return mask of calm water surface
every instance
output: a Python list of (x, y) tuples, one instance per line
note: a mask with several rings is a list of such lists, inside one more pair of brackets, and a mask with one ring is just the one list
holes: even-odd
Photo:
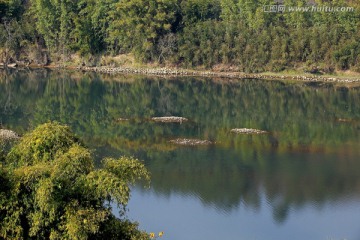
[[(172, 78), (168, 79), (136, 76), (110, 76), (67, 72), (22, 71), (10, 73), (0, 72), (0, 121), (3, 126), (22, 133), (44, 122), (54, 120), (67, 124), (95, 150), (94, 154), (100, 159), (104, 156), (132, 155), (143, 160), (153, 176), (150, 190), (134, 185), (128, 213), (129, 218), (140, 222), (140, 228), (150, 232), (165, 231), (164, 239), (178, 240), (245, 239), (360, 239), (360, 88), (348, 88), (316, 83), (284, 83), (276, 81), (245, 80), (237, 81), (197, 78)], [(177, 137), (205, 139), (215, 141), (215, 145), (198, 147), (180, 147), (167, 142)], [(231, 129), (244, 127), (267, 130), (271, 134), (252, 136), (241, 136), (229, 133)], [(155, 123), (148, 120), (155, 116), (180, 116), (188, 118), (189, 122), (178, 124)], [(121, 122), (120, 118), (130, 120)]]

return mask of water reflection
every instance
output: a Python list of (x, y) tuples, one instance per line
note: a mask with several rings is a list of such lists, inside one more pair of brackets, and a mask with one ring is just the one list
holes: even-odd
[[(279, 223), (285, 223), (291, 209), (300, 209), (310, 204), (321, 208), (330, 202), (337, 202), (349, 197), (359, 200), (360, 186), (360, 104), (360, 89), (339, 87), (331, 85), (290, 84), (274, 81), (243, 80), (237, 81), (187, 78), (169, 79), (127, 76), (112, 77), (86, 73), (43, 71), (0, 73), (0, 122), (6, 127), (22, 132), (41, 123), (53, 120), (68, 124), (95, 149), (98, 156), (118, 156), (122, 154), (134, 155), (144, 160), (152, 175), (152, 192), (159, 196), (169, 197), (175, 195), (196, 197), (204, 205), (228, 213), (238, 210), (240, 205), (259, 212), (263, 197), (270, 207), (273, 219)], [(217, 145), (206, 147), (178, 147), (167, 142), (170, 138), (191, 137), (216, 141)], [(240, 136), (230, 133), (230, 129), (238, 127), (256, 128), (271, 131), (270, 135), (252, 136)], [(153, 116), (182, 116), (190, 119), (190, 123), (174, 124), (155, 123), (147, 120)], [(129, 118), (131, 121), (116, 121), (120, 118)]]
[(172, 194), (184, 195), (193, 194), (201, 200), (203, 204), (220, 208), (227, 212), (237, 209), (241, 202), (248, 208), (258, 209), (260, 204), (260, 193), (265, 192), (268, 203), (273, 210), (274, 219), (280, 222), (285, 221), (289, 208), (299, 208), (310, 203), (320, 207), (326, 203), (338, 201), (348, 196), (359, 198), (360, 177), (360, 168), (359, 155), (352, 157), (343, 157), (338, 155), (322, 153), (280, 153), (272, 151), (258, 151), (248, 150), (249, 157), (243, 158), (244, 152), (238, 152), (231, 149), (195, 149), (177, 150), (168, 154), (163, 154), (148, 161), (148, 166), (153, 176), (152, 181), (153, 191), (157, 194), (168, 196)]
[[(225, 214), (214, 209), (200, 204), (197, 198), (188, 196), (181, 196), (175, 195), (168, 197), (164, 197), (149, 193), (140, 193), (135, 189), (129, 208), (132, 219), (141, 220), (141, 224), (143, 228), (149, 231), (165, 231), (166, 239), (178, 240), (183, 239), (206, 239), (210, 240), (223, 239), (235, 240), (262, 239), (290, 239), (294, 240), (313, 239), (327, 240), (330, 239), (359, 239), (360, 235), (358, 223), (360, 220), (360, 215), (355, 213), (360, 212), (360, 207), (357, 201), (344, 201), (324, 204), (322, 208), (318, 208), (310, 204), (305, 205), (299, 209), (290, 209), (288, 218), (286, 222), (279, 223), (273, 220), (273, 212), (268, 208), (264, 194), (260, 196), (261, 201), (259, 210), (248, 208), (241, 204), (239, 208)], [(144, 205), (144, 198), (146, 202)]]

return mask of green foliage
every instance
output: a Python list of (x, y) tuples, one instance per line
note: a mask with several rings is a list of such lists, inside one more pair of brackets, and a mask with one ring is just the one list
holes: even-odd
[(130, 239), (134, 236), (146, 236), (146, 234), (139, 231), (135, 225), (125, 220), (116, 219), (112, 214), (110, 206), (106, 205), (106, 201), (115, 201), (120, 206), (125, 207), (128, 203), (130, 192), (129, 185), (142, 178), (149, 180), (149, 175), (142, 163), (135, 159), (122, 157), (118, 161), (114, 159), (108, 159), (104, 160), (103, 168), (95, 169), (91, 152), (81, 144), (68, 127), (55, 123), (47, 123), (38, 127), (32, 132), (24, 136), (17, 145), (13, 147), (6, 158), (6, 164), (0, 166), (1, 179), (2, 185), (0, 189), (0, 217), (1, 221), (0, 230), (0, 237), (8, 239), (87, 239), (91, 236), (98, 240), (100, 236), (121, 237), (121, 239)]
[(176, 0), (125, 0), (118, 2), (115, 6), (117, 11), (114, 12), (114, 20), (112, 30), (109, 35), (120, 44), (120, 48), (123, 49), (132, 51), (139, 60), (144, 61), (153, 60), (157, 58), (156, 47), (160, 37), (170, 32), (172, 25), (175, 20), (176, 6)]
[(181, 1), (181, 9), (182, 21), (185, 26), (191, 25), (200, 22), (210, 20), (218, 20), (220, 16), (221, 9), (220, 2), (217, 0), (189, 0), (187, 1)]
[(72, 134), (70, 128), (66, 126), (61, 125), (57, 123), (48, 123), (38, 127), (32, 132), (25, 135), (22, 139), (23, 140), (11, 150), (7, 158), (8, 163), (17, 167), (22, 166), (30, 166), (39, 163), (45, 163), (51, 161), (58, 155), (63, 154), (68, 151), (71, 146), (77, 143), (79, 143), (79, 139)]
[(6, 154), (8, 149), (9, 143), (9, 142), (4, 139), (0, 138), (0, 163), (3, 163), (5, 160)]
[(51, 50), (56, 47), (59, 38), (60, 26), (60, 21), (58, 21), (60, 16), (59, 6), (57, 6), (48, 0), (33, 0), (32, 3), (32, 11), (35, 17), (36, 21), (36, 26), (38, 31), (43, 37), (46, 43), (47, 47)]
[(0, 23), (1, 23), (6, 20), (15, 19), (19, 19), (24, 10), (23, 1), (21, 0), (0, 0)]
[(106, 239), (113, 239), (136, 240), (147, 240), (149, 239), (148, 235), (143, 233), (138, 230), (138, 224), (130, 222), (131, 221), (126, 220), (122, 221), (118, 221), (117, 219), (112, 216), (110, 216), (104, 223), (99, 230), (99, 233), (95, 235), (90, 235), (89, 239), (101, 240)]
[(106, 50), (106, 41), (108, 36), (110, 24), (113, 20), (110, 15), (114, 11), (116, 0), (103, 0), (99, 1), (91, 0), (82, 0), (77, 3), (78, 15), (74, 20), (75, 28), (73, 32), (73, 36), (76, 41), (74, 45), (75, 49), (79, 51), (81, 55), (93, 55), (101, 52)]
[(359, 60), (358, 56), (360, 55), (360, 43), (357, 41), (350, 41), (352, 42), (347, 41), (347, 43), (341, 48), (338, 51), (334, 52), (334, 57), (340, 69), (349, 69), (351, 65), (352, 66), (355, 66), (359, 64)]
[(130, 195), (130, 191), (129, 184), (134, 184), (138, 180), (143, 179), (149, 182), (149, 174), (143, 164), (137, 160), (132, 158), (121, 157), (120, 159), (116, 159), (108, 158), (103, 160), (103, 169), (95, 171), (89, 173), (84, 181), (85, 186), (86, 186), (84, 194), (88, 194), (93, 195), (92, 198), (106, 198), (113, 197), (119, 205), (126, 205), (129, 199)]
[(21, 23), (15, 20), (8, 20), (6, 19), (0, 26), (0, 49), (1, 47), (4, 49), (0, 50), (0, 61), (5, 63), (9, 63), (10, 59), (16, 59), (17, 55), (19, 55), (20, 51), (19, 51), (24, 43), (24, 37), (25, 33), (23, 27), (22, 29)]
[[(121, 54), (133, 53), (139, 62), (155, 62), (188, 66), (199, 66), (210, 68), (219, 65), (225, 65), (245, 72), (279, 71), (289, 68), (305, 67), (311, 65), (325, 66), (323, 70), (330, 69), (346, 70), (351, 69), (357, 71), (360, 64), (357, 56), (358, 52), (356, 42), (360, 35), (360, 10), (358, 4), (342, 0), (316, 0), (316, 7), (353, 7), (354, 11), (333, 12), (313, 11), (307, 0), (285, 0), (283, 5), (293, 8), (293, 12), (286, 8), (285, 12), (271, 13), (264, 11), (264, 7), (275, 3), (271, 0), (150, 0), (78, 0), (74, 1), (32, 0), (28, 3), (20, 0), (0, 0), (0, 20), (2, 24), (0, 28), (0, 46), (5, 48), (6, 62), (26, 56), (36, 55), (35, 59), (44, 57), (42, 51), (50, 52), (53, 61), (67, 61), (73, 52), (87, 58), (104, 54)], [(309, 11), (302, 11), (301, 8), (309, 8)], [(45, 65), (49, 61), (42, 61)], [(34, 26), (29, 26), (32, 21)]]

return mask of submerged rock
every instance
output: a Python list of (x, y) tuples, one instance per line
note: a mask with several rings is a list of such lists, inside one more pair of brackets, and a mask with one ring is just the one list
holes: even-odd
[(171, 123), (178, 123), (187, 122), (188, 120), (189, 119), (182, 117), (171, 116), (167, 117), (154, 117), (150, 119), (156, 122)]
[(238, 134), (264, 134), (268, 133), (267, 131), (255, 129), (241, 128), (235, 128), (236, 129), (232, 129), (230, 132)]
[(0, 140), (16, 140), (20, 138), (18, 134), (15, 132), (11, 130), (4, 129), (0, 129)]
[(210, 145), (215, 143), (208, 140), (193, 139), (177, 138), (179, 139), (175, 139), (168, 141), (171, 143), (175, 144), (188, 146), (203, 145)]

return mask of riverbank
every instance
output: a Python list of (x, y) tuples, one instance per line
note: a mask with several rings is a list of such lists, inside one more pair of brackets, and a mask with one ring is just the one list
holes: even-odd
[(140, 67), (136, 68), (132, 67), (109, 67), (103, 66), (101, 67), (77, 67), (76, 69), (83, 71), (90, 71), (102, 73), (113, 74), (117, 74), (121, 73), (132, 74), (156, 75), (165, 76), (192, 76), (215, 77), (227, 78), (244, 79), (253, 79), (276, 80), (290, 80), (312, 82), (326, 82), (349, 83), (360, 83), (360, 74), (349, 77), (345, 76), (315, 75), (317, 74), (305, 74), (299, 75), (295, 73), (290, 74), (288, 73), (261, 73), (251, 74), (240, 72), (226, 72), (206, 70), (205, 71), (164, 67), (160, 68), (152, 68)]
[[(95, 67), (81, 66), (70, 66), (72, 65), (64, 66), (53, 65), (43, 66), (22, 66), (20, 65), (16, 68), (30, 68), (64, 69), (81, 71), (86, 72), (94, 72), (113, 75), (120, 74), (137, 74), (144, 75), (167, 76), (187, 76), (210, 77), (222, 78), (241, 79), (253, 79), (276, 80), (289, 80), (299, 82), (318, 82), (339, 83), (352, 84), (350, 83), (360, 84), (360, 73), (356, 73), (340, 72), (333, 75), (325, 74), (318, 74), (302, 73), (296, 70), (276, 73), (272, 72), (256, 73), (248, 73), (232, 71), (199, 70), (195, 69), (188, 69), (172, 67), (144, 66), (120, 66), (116, 67), (104, 66)], [(16, 67), (12, 67), (13, 70)]]

